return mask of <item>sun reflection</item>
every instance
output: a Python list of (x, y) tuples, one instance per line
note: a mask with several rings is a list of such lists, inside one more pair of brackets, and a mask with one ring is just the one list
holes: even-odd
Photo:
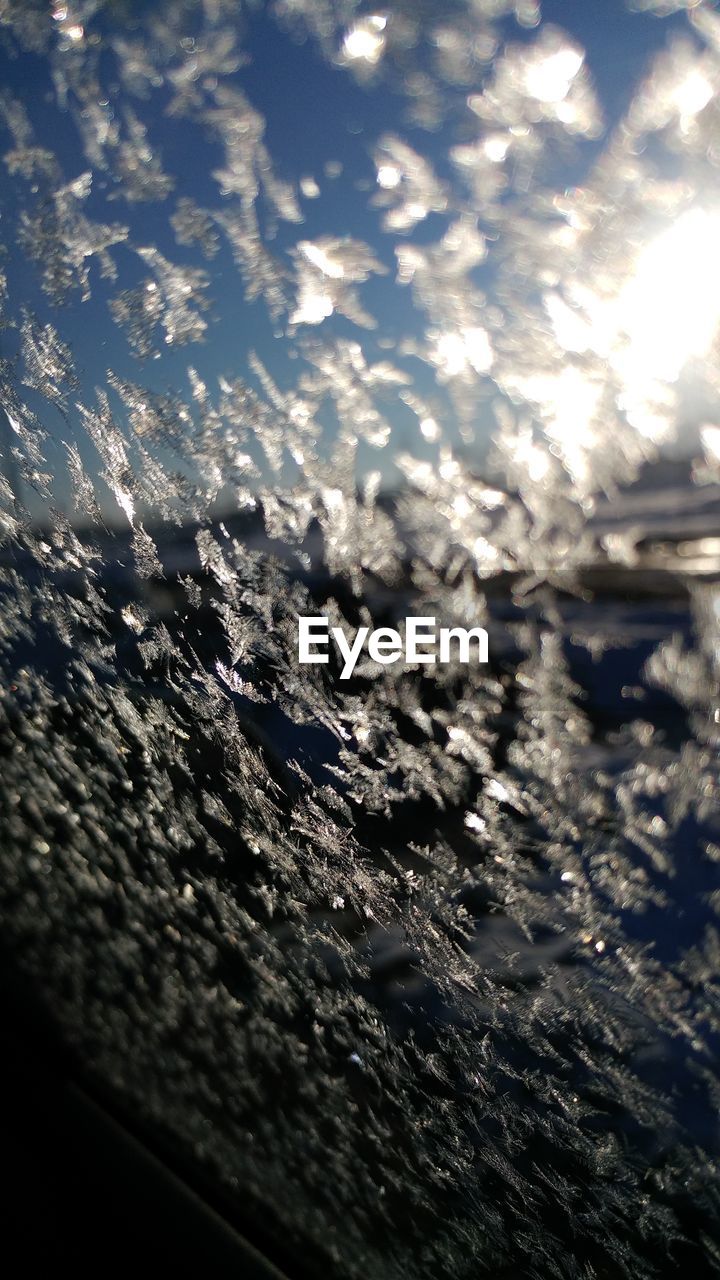
[(681, 216), (670, 229), (662, 234), (641, 253), (634, 274), (622, 291), (616, 304), (618, 323), (629, 337), (627, 347), (619, 362), (630, 378), (648, 377), (674, 383), (690, 359), (708, 355), (720, 318), (720, 215), (693, 208)]
[[(634, 428), (649, 438), (658, 440), (665, 434), (675, 401), (670, 390), (691, 361), (707, 359), (720, 324), (720, 214), (694, 207), (680, 216), (673, 225), (641, 250), (623, 286), (611, 297), (603, 296), (584, 285), (574, 284), (565, 298), (555, 291), (546, 295), (545, 306), (558, 345), (567, 354), (598, 357), (618, 383), (617, 405)], [(567, 366), (562, 374), (536, 375), (522, 391), (543, 408), (542, 415), (555, 439), (591, 443), (591, 424), (599, 393), (596, 381)]]

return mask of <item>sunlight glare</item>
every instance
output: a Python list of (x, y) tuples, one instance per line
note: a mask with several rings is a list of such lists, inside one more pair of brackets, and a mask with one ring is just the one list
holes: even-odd
[(645, 377), (674, 383), (689, 360), (708, 355), (720, 318), (720, 215), (694, 208), (682, 215), (670, 229), (662, 234), (641, 253), (634, 274), (621, 292), (616, 305), (618, 325), (627, 335), (628, 343), (620, 362), (628, 377), (634, 380)]

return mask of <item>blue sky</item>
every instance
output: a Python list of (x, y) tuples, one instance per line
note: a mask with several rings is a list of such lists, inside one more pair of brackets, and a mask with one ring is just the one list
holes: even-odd
[[(329, 64), (310, 39), (299, 44), (260, 11), (249, 16), (244, 44), (249, 58), (234, 80), (266, 120), (266, 141), (277, 175), (296, 185), (303, 176), (314, 176), (323, 190), (320, 200), (302, 200), (303, 224), (280, 223), (274, 245), (282, 254), (300, 239), (313, 239), (326, 234), (350, 236), (367, 242), (389, 271), (362, 286), (362, 301), (381, 320), (378, 330), (363, 335), (363, 346), (375, 360), (388, 354), (376, 345), (377, 338), (412, 337), (419, 324), (408, 290), (395, 286), (393, 247), (399, 236), (378, 234), (378, 213), (367, 204), (375, 182), (372, 146), (385, 130), (395, 131), (432, 161), (441, 177), (448, 172), (448, 149), (459, 137), (462, 102), (469, 89), (453, 90), (459, 108), (436, 133), (406, 123), (404, 98), (379, 77), (362, 86), (346, 70)], [(51, 307), (38, 287), (37, 268), (16, 251), (11, 239), (6, 262), (12, 297), (55, 324), (73, 351), (81, 384), (79, 397), (90, 403), (94, 385), (104, 386), (107, 368), (154, 390), (187, 392), (185, 369), (190, 362), (211, 386), (220, 375), (252, 378), (246, 355), (253, 348), (281, 387), (292, 385), (298, 367), (287, 335), (269, 318), (263, 304), (245, 301), (227, 243), (211, 262), (200, 262), (196, 252), (176, 244), (167, 219), (181, 194), (213, 209), (223, 203), (211, 174), (220, 162), (220, 151), (197, 126), (165, 117), (162, 91), (139, 111), (167, 172), (176, 179), (175, 191), (166, 201), (128, 206), (111, 178), (96, 177), (85, 209), (89, 217), (129, 223), (132, 244), (154, 244), (174, 262), (201, 265), (210, 277), (213, 303), (206, 342), (163, 353), (161, 360), (137, 361), (107, 313), (108, 287), (92, 267), (92, 298), (81, 305), (76, 299), (60, 310)], [(644, 68), (672, 31), (686, 26), (683, 14), (665, 19), (629, 12), (619, 0), (544, 0), (543, 22), (558, 24), (585, 48), (588, 65), (610, 129), (620, 118)], [(54, 148), (68, 181), (87, 168), (71, 116), (56, 109), (46, 59), (29, 53), (15, 60), (0, 53), (3, 85), (25, 104), (35, 125), (37, 139)], [(585, 168), (597, 155), (598, 143), (579, 142), (551, 176), (559, 186), (580, 184)], [(72, 437), (75, 431), (72, 410), (68, 422), (29, 391), (27, 397), (53, 439)], [(118, 288), (131, 287), (143, 277), (143, 266), (127, 246), (111, 250), (119, 269)], [(406, 411), (385, 405), (393, 425), (393, 449), (408, 447), (417, 434)], [(431, 215), (410, 234), (415, 243), (435, 241), (445, 229), (441, 215)], [(350, 322), (337, 314), (323, 324), (323, 335), (358, 336)], [(11, 184), (3, 183), (2, 220), (11, 229), (18, 210)], [(431, 370), (413, 360), (413, 376), (419, 389), (429, 396), (436, 394)], [(536, 35), (508, 21), (503, 29), (509, 39), (530, 41)], [(342, 163), (342, 174), (329, 180), (323, 168), (329, 160)], [(13, 354), (13, 334), (6, 336), (6, 352)]]

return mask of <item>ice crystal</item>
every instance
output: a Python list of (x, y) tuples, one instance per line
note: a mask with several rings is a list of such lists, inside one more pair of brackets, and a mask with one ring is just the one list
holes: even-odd
[(214, 257), (219, 248), (219, 240), (213, 225), (212, 218), (208, 211), (200, 208), (190, 198), (184, 197), (178, 201), (176, 212), (172, 215), (171, 222), (179, 244), (188, 245), (198, 244), (204, 256), (208, 258)]

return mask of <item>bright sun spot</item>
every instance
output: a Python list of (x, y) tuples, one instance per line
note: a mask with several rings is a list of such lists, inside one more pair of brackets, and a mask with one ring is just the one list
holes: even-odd
[(720, 320), (720, 215), (695, 208), (682, 215), (670, 229), (662, 234), (641, 253), (634, 274), (621, 292), (616, 304), (618, 325), (628, 335), (628, 343), (620, 363), (629, 377), (645, 377), (667, 382), (675, 382), (688, 361), (708, 354)]
[[(603, 359), (619, 384), (618, 404), (636, 429), (651, 438), (663, 438), (674, 403), (670, 389), (690, 361), (708, 357), (720, 323), (720, 215), (696, 208), (688, 211), (641, 251), (630, 274), (614, 298), (601, 297), (580, 285), (572, 289), (571, 305), (556, 293), (547, 294), (544, 302), (558, 343), (567, 354), (593, 353)], [(553, 374), (524, 381), (519, 390), (540, 406), (551, 436), (576, 453), (579, 446), (592, 443), (599, 388), (581, 372), (566, 368), (562, 375)]]

